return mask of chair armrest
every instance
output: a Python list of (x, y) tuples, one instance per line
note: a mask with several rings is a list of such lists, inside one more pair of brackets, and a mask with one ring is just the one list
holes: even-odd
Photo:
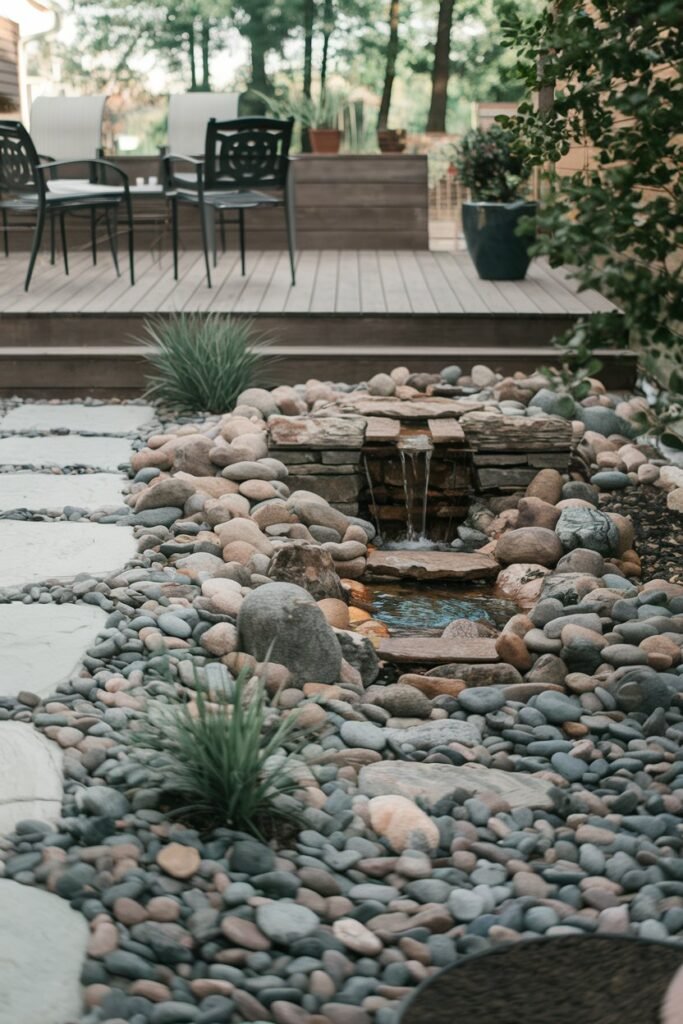
[(128, 176), (122, 169), (112, 162), (100, 159), (89, 159), (85, 160), (52, 161), (40, 164), (36, 167), (42, 174), (45, 170), (49, 170), (54, 178), (53, 169), (70, 166), (88, 166), (92, 182), (97, 183), (96, 170), (103, 169), (106, 171), (112, 171), (120, 177), (124, 192), (128, 197), (129, 191), (129, 181)]
[[(197, 178), (197, 191), (202, 192), (203, 184), (204, 160), (183, 154), (175, 154), (167, 152), (161, 157), (164, 170), (162, 178), (166, 191), (174, 191), (177, 187), (174, 172), (174, 163), (180, 163), (189, 164), (196, 168)], [(181, 182), (184, 188), (193, 188), (186, 182)]]

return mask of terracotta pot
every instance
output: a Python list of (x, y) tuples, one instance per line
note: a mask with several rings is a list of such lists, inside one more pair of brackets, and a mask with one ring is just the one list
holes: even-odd
[(313, 153), (322, 154), (335, 154), (339, 152), (342, 134), (340, 130), (336, 129), (318, 129), (308, 128), (310, 146)]
[(377, 133), (379, 148), (382, 153), (399, 153), (404, 151), (406, 147), (407, 133), (406, 129), (381, 129)]

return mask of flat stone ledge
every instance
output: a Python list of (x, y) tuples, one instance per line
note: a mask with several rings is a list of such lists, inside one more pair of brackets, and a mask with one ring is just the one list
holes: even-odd
[(13, 603), (0, 606), (0, 696), (15, 696), (23, 689), (43, 696), (53, 692), (59, 683), (65, 680), (76, 670), (85, 651), (93, 642), (106, 621), (106, 613), (98, 607), (84, 604), (33, 604)]
[(70, 580), (80, 573), (101, 577), (117, 573), (134, 557), (137, 550), (132, 528), (88, 523), (56, 522), (52, 523), (3, 520), (0, 524), (0, 583), (4, 588), (53, 579), (63, 582)]
[(428, 550), (374, 550), (369, 554), (367, 564), (367, 578), (374, 579), (448, 580), (459, 581), (495, 578), (500, 568), (498, 562), (491, 555), (478, 553), (466, 553)]
[(113, 405), (92, 406), (81, 403), (25, 403), (8, 412), (0, 421), (0, 431), (6, 432), (45, 431), (64, 429), (107, 435), (122, 434), (136, 431), (153, 418), (155, 413), (153, 407), (146, 405)]
[(56, 895), (9, 880), (0, 879), (0, 971), (1, 977), (0, 1024), (61, 1024), (79, 1018), (82, 1011), (80, 976), (85, 955), (89, 931), (86, 919)]
[(122, 489), (126, 481), (125, 477), (108, 473), (80, 474), (57, 474), (24, 472), (0, 474), (0, 511), (19, 509), (39, 510), (46, 509), (60, 509), (69, 506), (91, 510), (105, 506), (122, 505)]
[(444, 665), (456, 662), (472, 664), (495, 663), (500, 660), (493, 639), (483, 638), (458, 638), (448, 639), (419, 636), (412, 636), (382, 640), (377, 653), (381, 659), (400, 664), (417, 664)]
[(19, 722), (1, 721), (0, 726), (0, 835), (6, 835), (13, 831), (18, 822), (25, 819), (33, 819), (53, 824), (60, 818), (63, 790), (63, 755), (60, 747), (45, 737), (31, 725)]
[(432, 806), (458, 789), (467, 792), (469, 796), (478, 796), (484, 793), (491, 793), (504, 799), (512, 809), (523, 807), (548, 810), (554, 806), (550, 794), (551, 784), (544, 780), (525, 773), (510, 773), (473, 764), (466, 767), (441, 764), (423, 764), (398, 761), (382, 761), (362, 767), (359, 776), (359, 791), (370, 797), (385, 795), (400, 795), (414, 800), (420, 798)]
[(53, 466), (61, 468), (76, 466), (81, 466), (108, 471), (116, 471), (121, 465), (128, 464), (132, 450), (130, 440), (118, 437), (86, 437), (76, 434), (69, 435), (51, 435), (43, 437), (29, 437), (17, 435), (0, 439), (0, 465), (12, 466), (49, 467)]

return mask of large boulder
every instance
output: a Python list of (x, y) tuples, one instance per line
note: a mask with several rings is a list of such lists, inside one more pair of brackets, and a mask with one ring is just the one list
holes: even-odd
[(270, 660), (286, 666), (300, 682), (313, 681), (323, 683), (336, 683), (340, 678), (342, 651), (333, 629), (328, 625), (322, 612), (310, 594), (303, 588), (290, 583), (274, 582), (259, 587), (247, 596), (240, 607), (237, 623), (239, 650), (252, 655), (259, 661)]
[(563, 510), (555, 528), (556, 533), (566, 551), (576, 548), (586, 548), (607, 557), (618, 555), (620, 539), (618, 528), (608, 514), (596, 508), (582, 507), (570, 507)]

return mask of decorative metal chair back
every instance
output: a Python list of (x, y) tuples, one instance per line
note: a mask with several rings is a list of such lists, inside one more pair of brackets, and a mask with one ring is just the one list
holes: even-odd
[(210, 190), (224, 189), (285, 188), (289, 165), (288, 153), (291, 141), (294, 119), (280, 120), (263, 117), (250, 117), (226, 121), (210, 120), (207, 126), (205, 160), (205, 189)]
[(37, 197), (45, 193), (45, 184), (41, 174), (37, 169), (39, 158), (30, 135), (22, 124), (16, 121), (0, 121), (0, 195), (7, 197)]
[(207, 123), (211, 117), (219, 121), (237, 118), (240, 93), (215, 93), (193, 92), (182, 94), (177, 94), (169, 96), (168, 117), (168, 148), (171, 153), (197, 157), (204, 152)]
[(83, 160), (96, 158), (100, 155), (102, 146), (102, 125), (107, 97), (103, 95), (78, 97), (38, 97), (32, 103), (30, 120), (31, 136), (39, 154), (55, 160)]

